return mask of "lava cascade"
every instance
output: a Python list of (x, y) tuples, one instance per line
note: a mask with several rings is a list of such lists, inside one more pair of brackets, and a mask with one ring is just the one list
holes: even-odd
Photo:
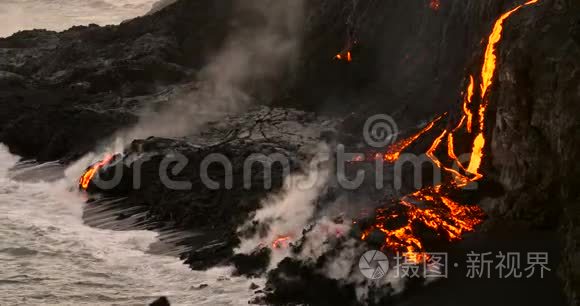
[[(383, 250), (400, 251), (416, 254), (426, 250), (424, 243), (417, 232), (419, 227), (426, 228), (451, 241), (460, 239), (464, 233), (473, 231), (476, 226), (482, 222), (484, 215), (480, 208), (476, 206), (463, 205), (451, 199), (450, 194), (455, 194), (457, 190), (483, 178), (480, 169), (483, 160), (486, 141), (485, 136), (485, 116), (488, 104), (488, 95), (497, 67), (497, 46), (501, 40), (504, 22), (512, 15), (523, 7), (537, 3), (540, 0), (530, 0), (501, 15), (495, 22), (485, 50), (481, 73), (479, 103), (475, 114), (474, 112), (476, 81), (473, 75), (469, 75), (469, 84), (465, 92), (462, 109), (462, 116), (453, 129), (443, 129), (432, 143), (426, 154), (438, 167), (446, 171), (452, 178), (439, 185), (425, 188), (403, 197), (394, 204), (376, 210), (374, 219), (370, 226), (363, 227), (362, 240), (367, 240), (374, 231), (381, 232), (384, 236)], [(447, 113), (437, 117), (417, 133), (390, 146), (382, 153), (375, 153), (371, 159), (380, 159), (393, 164), (409, 146), (433, 130)], [(474, 129), (473, 120), (476, 114), (478, 121), (477, 134), (472, 141), (472, 151), (468, 166), (464, 166), (455, 153), (454, 137), (460, 133), (464, 137), (472, 134)], [(79, 179), (79, 187), (86, 190), (99, 170), (112, 162), (116, 155), (108, 154), (105, 158), (89, 167)], [(446, 160), (457, 166), (459, 170), (447, 166), (437, 157), (443, 142), (447, 143)], [(351, 62), (353, 58), (350, 49), (354, 43), (336, 55), (335, 59)], [(287, 246), (292, 237), (281, 236), (272, 242), (272, 248), (279, 248)], [(433, 0), (431, 8), (438, 9), (440, 4), (439, 0)], [(421, 209), (417, 203), (423, 203)], [(354, 161), (364, 161), (359, 158)]]
[[(399, 141), (392, 145), (388, 147), (386, 151), (382, 156), (383, 159), (388, 162), (393, 163), (398, 159), (401, 153), (422, 136), (431, 130), (435, 125), (438, 122), (442, 119), (444, 115), (441, 115), (426, 125), (422, 130), (415, 134), (405, 139)], [(382, 155), (374, 155), (378, 157)]]
[[(486, 46), (481, 73), (479, 98), (475, 96), (476, 80), (473, 75), (469, 75), (469, 83), (464, 95), (461, 117), (453, 128), (445, 128), (433, 141), (426, 154), (437, 166), (448, 174), (442, 184), (422, 189), (403, 197), (393, 205), (388, 205), (376, 210), (374, 220), (362, 229), (361, 240), (367, 240), (373, 232), (380, 232), (384, 237), (382, 249), (386, 251), (404, 252), (417, 255), (425, 251), (425, 245), (420, 233), (421, 229), (427, 229), (450, 241), (460, 240), (464, 233), (473, 231), (483, 220), (485, 213), (477, 206), (463, 205), (451, 199), (450, 195), (460, 193), (460, 189), (483, 178), (480, 169), (484, 157), (486, 112), (489, 104), (489, 90), (493, 82), (497, 66), (497, 46), (501, 41), (504, 23), (509, 17), (522, 8), (538, 2), (540, 0), (531, 0), (514, 8), (503, 14), (496, 20)], [(432, 122), (425, 130), (388, 148), (384, 156), (386, 161), (395, 162), (401, 153), (407, 146), (421, 137), (428, 131), (432, 129), (436, 122)], [(467, 168), (459, 159), (455, 151), (455, 136), (466, 138), (472, 137), (472, 150)], [(446, 151), (445, 161), (449, 162), (454, 166), (448, 166), (438, 158), (440, 151)], [(476, 115), (478, 123), (474, 128), (473, 121)], [(477, 134), (473, 138), (472, 131), (477, 128)], [(446, 150), (440, 150), (445, 142)], [(476, 114), (472, 109), (477, 109)]]

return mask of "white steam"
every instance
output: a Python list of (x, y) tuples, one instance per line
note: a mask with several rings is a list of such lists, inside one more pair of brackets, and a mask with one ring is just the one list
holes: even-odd
[(151, 10), (146, 14), (148, 15), (153, 14), (164, 9), (164, 8), (169, 6), (178, 1), (176, 0), (160, 0), (152, 4)]
[[(316, 208), (316, 201), (327, 186), (330, 168), (328, 163), (329, 151), (327, 146), (319, 145), (316, 156), (312, 160), (306, 173), (292, 175), (286, 178), (283, 190), (278, 194), (272, 195), (263, 202), (263, 207), (256, 212), (254, 217), (247, 224), (256, 223), (268, 225), (268, 233), (260, 233), (243, 241), (236, 252), (248, 254), (263, 246), (270, 246), (277, 239), (281, 237), (288, 237), (290, 241), (301, 237), (303, 229), (312, 221)], [(274, 268), (281, 260), (290, 255), (287, 247), (274, 248), (269, 268)]]
[(195, 85), (197, 89), (171, 102), (171, 105), (159, 113), (155, 112), (145, 113), (136, 127), (120, 135), (128, 142), (136, 138), (145, 138), (149, 136), (172, 137), (188, 136), (196, 132), (207, 122), (219, 120), (229, 114), (244, 111), (252, 102), (251, 91), (259, 91), (261, 95), (267, 94), (277, 85), (276, 83), (295, 61), (301, 39), (303, 12), (303, 0), (291, 1), (268, 1), (246, 0), (234, 2), (236, 6), (232, 30), (222, 49), (199, 74), (199, 83)]
[[(376, 280), (367, 279), (358, 269), (361, 255), (370, 250), (357, 239), (349, 236), (353, 221), (345, 218), (333, 208), (344, 209), (346, 199), (341, 198), (332, 203), (324, 203), (325, 208), (320, 206), (318, 201), (329, 189), (333, 161), (328, 146), (321, 146), (317, 150), (318, 154), (312, 159), (309, 170), (305, 173), (288, 176), (282, 191), (265, 199), (262, 206), (248, 222), (239, 229), (242, 237), (250, 227), (256, 231), (251, 237), (243, 237), (239, 248), (234, 251), (239, 254), (251, 254), (265, 246), (272, 250), (267, 270), (274, 270), (282, 260), (289, 257), (297, 259), (305, 263), (318, 264), (318, 260), (325, 256), (324, 265), (317, 269), (318, 273), (346, 285), (354, 285), (358, 300), (363, 304), (370, 302), (377, 303), (386, 295), (397, 295), (405, 289), (406, 278), (398, 276), (402, 273), (394, 269), (389, 270), (385, 276)], [(276, 247), (273, 242), (282, 237), (290, 239)], [(287, 243), (299, 245), (299, 251), (295, 252)]]

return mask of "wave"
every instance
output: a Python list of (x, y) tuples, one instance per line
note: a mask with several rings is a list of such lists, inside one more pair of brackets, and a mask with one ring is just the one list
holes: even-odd
[[(192, 271), (176, 257), (149, 252), (151, 245), (158, 243), (158, 234), (148, 231), (118, 231), (99, 229), (86, 226), (82, 220), (84, 198), (71, 188), (76, 183), (66, 176), (56, 181), (18, 181), (9, 178), (10, 171), (19, 159), (11, 154), (0, 144), (0, 210), (4, 212), (0, 216), (0, 262), (3, 268), (0, 272), (0, 305), (26, 304), (31, 305), (54, 304), (95, 305), (108, 305), (112, 303), (119, 305), (147, 304), (160, 296), (168, 296), (174, 305), (187, 305), (246, 304), (253, 294), (249, 289), (250, 280), (242, 278), (227, 278), (231, 271), (226, 267), (203, 272)], [(207, 288), (200, 290), (196, 289), (201, 283), (208, 284)]]

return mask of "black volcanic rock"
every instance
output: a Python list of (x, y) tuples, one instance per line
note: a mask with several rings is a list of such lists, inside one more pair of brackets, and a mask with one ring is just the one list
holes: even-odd
[(0, 141), (8, 145), (12, 152), (28, 158), (35, 158), (41, 161), (65, 158), (74, 159), (91, 150), (97, 141), (106, 138), (119, 128), (129, 126), (136, 122), (133, 105), (145, 107), (142, 96), (154, 94), (162, 90), (164, 86), (192, 80), (196, 71), (203, 67), (211, 55), (222, 43), (227, 32), (231, 1), (182, 1), (172, 8), (154, 15), (135, 19), (116, 26), (99, 27), (95, 25), (74, 27), (61, 33), (39, 30), (19, 32), (8, 38), (0, 39), (0, 103), (4, 109), (0, 116)]
[(166, 297), (161, 297), (159, 298), (150, 304), (150, 306), (169, 306), (171, 305), (169, 301)]
[[(276, 106), (275, 111), (259, 109), (204, 126), (202, 134), (175, 139), (153, 137), (134, 141), (118, 162), (127, 174), (114, 189), (100, 190), (93, 184), (89, 191), (124, 198), (127, 205), (142, 205), (142, 221), (157, 226), (203, 231), (204, 239), (185, 242), (192, 248), (182, 256), (192, 268), (201, 269), (232, 262), (233, 248), (240, 242), (234, 230), (254, 212), (267, 194), (278, 191), (285, 175), (279, 168), (273, 171), (273, 188), (262, 188), (263, 168), (251, 173), (256, 179), (247, 191), (240, 187), (243, 159), (254, 153), (279, 153), (289, 158), (293, 171), (299, 171), (307, 155), (300, 150), (316, 142), (325, 125), (313, 113), (288, 110), (294, 108), (337, 114), (343, 118), (354, 112), (362, 123), (368, 114), (402, 112), (397, 122), (401, 130), (449, 110), (454, 117), (461, 109), (460, 91), (467, 75), (480, 69), (482, 43), (496, 18), (521, 0), (442, 0), (440, 10), (429, 9), (427, 1), (381, 1), (317, 0), (306, 1), (302, 38), (295, 67), (286, 67), (274, 87), (265, 89), (256, 81), (243, 88), (253, 101)], [(96, 144), (122, 128), (136, 124), (139, 110), (179, 97), (173, 89), (196, 85), (199, 72), (225, 43), (233, 28), (248, 24), (257, 29), (262, 24), (252, 16), (239, 16), (231, 0), (179, 0), (158, 12), (113, 26), (79, 26), (60, 33), (42, 30), (24, 31), (0, 41), (0, 141), (24, 158), (71, 161), (92, 150)], [(577, 0), (543, 0), (532, 9), (524, 9), (506, 22), (504, 36), (498, 51), (499, 68), (490, 98), (485, 167), (486, 179), (501, 184), (499, 195), (482, 203), (491, 216), (524, 222), (531, 227), (554, 229), (560, 226), (566, 243), (562, 273), (573, 304), (578, 298), (580, 279), (578, 249), (579, 168), (576, 160), (580, 153), (578, 109), (580, 74), (580, 8)], [(312, 267), (288, 258), (268, 276), (276, 290), (265, 297), (270, 303), (357, 304), (354, 289), (316, 273)], [(232, 159), (235, 187), (228, 190), (214, 190), (200, 183), (199, 162), (214, 152)], [(164, 156), (180, 153), (191, 163), (172, 179), (192, 181), (190, 190), (175, 190), (161, 184), (158, 169)], [(235, 258), (241, 273), (261, 273), (266, 254)], [(333, 56), (352, 44), (353, 62), (333, 61)], [(143, 160), (140, 188), (133, 188), (135, 164)], [(224, 179), (223, 169), (211, 168), (210, 174), (217, 180)], [(360, 137), (360, 130), (351, 126), (342, 131)], [(112, 167), (102, 170), (103, 179), (112, 174)], [(296, 126), (315, 126), (312, 134)], [(323, 139), (334, 139), (332, 133), (325, 133)], [(313, 280), (310, 287), (303, 279)]]
[[(239, 244), (236, 231), (261, 205), (267, 194), (278, 192), (288, 174), (305, 169), (310, 157), (316, 152), (309, 151), (318, 143), (318, 137), (323, 129), (332, 125), (332, 121), (308, 113), (287, 109), (257, 108), (243, 115), (232, 116), (223, 121), (210, 123), (200, 134), (181, 139), (172, 139), (152, 137), (144, 140), (136, 140), (100, 172), (90, 185), (87, 192), (112, 197), (123, 197), (123, 202), (142, 207), (138, 212), (147, 211), (146, 223), (153, 228), (171, 227), (185, 230), (205, 233), (199, 240), (195, 239), (185, 242), (193, 246), (191, 251), (181, 256), (194, 269), (204, 270), (213, 266), (232, 262), (239, 267), (239, 274), (256, 275), (262, 271), (269, 257), (260, 255), (252, 258), (233, 257), (233, 248)], [(167, 166), (176, 162), (168, 157), (180, 155), (188, 164), (175, 174), (171, 172), (172, 166), (164, 171), (171, 180), (187, 183), (185, 188), (165, 184), (160, 175), (161, 167), (168, 160)], [(204, 178), (201, 171), (204, 161), (217, 156), (231, 165), (231, 172), (226, 172), (224, 166), (218, 163), (210, 164), (207, 174), (219, 187), (211, 187)], [(99, 187), (101, 182), (113, 179), (116, 173), (121, 173), (120, 181), (109, 188)], [(225, 183), (231, 179), (231, 187)], [(100, 205), (96, 201), (92, 206)], [(123, 214), (123, 219), (130, 217)]]
[[(146, 99), (138, 98), (158, 93), (171, 84), (196, 81), (197, 74), (223, 46), (232, 30), (240, 27), (261, 28), (260, 21), (237, 9), (231, 0), (180, 0), (153, 14), (127, 21), (118, 26), (78, 26), (60, 33), (42, 30), (24, 31), (0, 40), (0, 71), (6, 71), (0, 79), (0, 100), (4, 111), (0, 116), (0, 141), (8, 145), (13, 152), (41, 160), (76, 158), (90, 150), (91, 144), (108, 137), (115, 130), (135, 123), (134, 110), (149, 106)], [(351, 0), (318, 0), (306, 2), (301, 46), (297, 53), (297, 67), (284, 68), (278, 81), (266, 90), (254, 82), (243, 89), (257, 99), (279, 106), (338, 113), (357, 111), (372, 113), (377, 111), (389, 113), (401, 108), (412, 109), (398, 124), (404, 127), (447, 110), (455, 101), (465, 65), (471, 53), (479, 47), (479, 41), (499, 9), (508, 6), (515, 1), (472, 0), (468, 1), (457, 0), (444, 3), (439, 11), (430, 10), (426, 1), (411, 1), (401, 4), (397, 1), (370, 1), (354, 7)], [(358, 40), (353, 62), (348, 65), (331, 59), (349, 41)], [(91, 116), (96, 124), (82, 116), (69, 116), (87, 109), (99, 111)], [(83, 139), (78, 138), (78, 130), (85, 131)], [(23, 131), (24, 137), (19, 137), (17, 131)], [(59, 119), (68, 119), (62, 125)], [(438, 100), (446, 103), (429, 103)]]
[(580, 6), (575, 1), (564, 2), (546, 2), (522, 11), (511, 21), (500, 50), (500, 62), (497, 85), (492, 98), (492, 104), (495, 123), (489, 133), (491, 139), (492, 173), (507, 191), (503, 197), (489, 203), (493, 212), (524, 220), (538, 227), (554, 227), (557, 223), (559, 214), (565, 204), (579, 197), (578, 187), (580, 168), (575, 161), (580, 152), (580, 135), (578, 131), (580, 124), (577, 115), (580, 111), (580, 93), (578, 89), (580, 66), (577, 56), (580, 52), (580, 46), (574, 36), (574, 29), (580, 19)]
[(297, 260), (286, 258), (279, 265), (276, 269), (269, 273), (267, 286), (275, 288), (273, 292), (267, 293), (264, 300), (267, 304), (274, 305), (302, 304), (315, 305), (361, 305), (357, 298), (355, 291), (355, 287), (351, 285), (345, 285), (341, 281), (328, 278), (316, 272), (316, 269)]
[[(248, 255), (244, 254), (237, 254), (232, 257), (231, 261), (236, 269), (235, 274), (239, 275), (250, 276), (259, 276), (266, 272), (270, 259), (271, 251), (267, 246)], [(258, 289), (256, 288), (250, 288), (253, 289)]]
[(260, 288), (260, 286), (254, 283), (251, 283), (250, 287), (248, 288), (251, 290), (255, 290), (259, 288)]
[(491, 101), (493, 122), (487, 135), (491, 138), (489, 174), (501, 184), (505, 192), (502, 196), (483, 202), (484, 206), (492, 216), (499, 216), (524, 223), (533, 228), (560, 228), (565, 245), (564, 262), (561, 268), (565, 283), (565, 289), (573, 306), (578, 303), (580, 276), (578, 269), (578, 220), (580, 169), (577, 160), (580, 155), (580, 121), (577, 116), (580, 112), (580, 60), (580, 41), (578, 36), (580, 25), (580, 4), (576, 1), (541, 1), (538, 5), (519, 12), (508, 24), (499, 53), (499, 70)]

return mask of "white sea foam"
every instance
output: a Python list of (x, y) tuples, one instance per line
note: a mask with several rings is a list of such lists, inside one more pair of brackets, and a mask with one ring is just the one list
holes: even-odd
[[(192, 271), (175, 257), (155, 255), (148, 251), (150, 244), (156, 241), (157, 234), (149, 231), (129, 231), (121, 232), (91, 228), (83, 224), (81, 216), (84, 203), (83, 196), (70, 188), (75, 183), (68, 178), (50, 182), (25, 182), (8, 179), (8, 169), (17, 161), (16, 157), (8, 154), (6, 148), (0, 145), (0, 264), (0, 305), (50, 305), (144, 305), (160, 296), (168, 296), (174, 305), (246, 305), (252, 294), (248, 288), (252, 280), (229, 277), (230, 271), (224, 268), (201, 272)], [(202, 290), (196, 289), (201, 283), (210, 285)]]

